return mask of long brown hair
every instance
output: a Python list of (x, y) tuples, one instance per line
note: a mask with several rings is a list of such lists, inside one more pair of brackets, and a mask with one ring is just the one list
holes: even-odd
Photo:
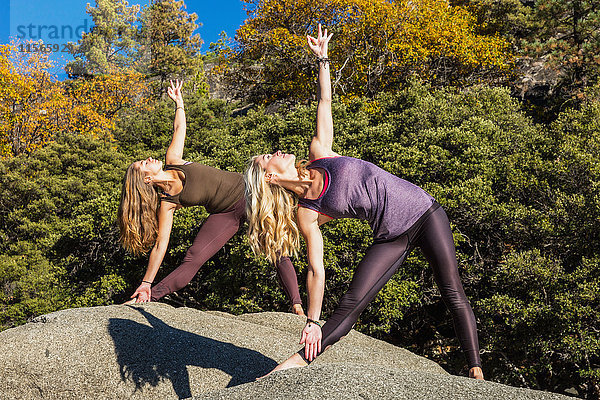
[(128, 167), (123, 180), (120, 205), (118, 211), (118, 223), (120, 231), (120, 240), (124, 248), (135, 255), (139, 255), (147, 252), (155, 243), (158, 233), (158, 210), (160, 206), (160, 197), (157, 190), (154, 186), (144, 183), (142, 173), (132, 164)]

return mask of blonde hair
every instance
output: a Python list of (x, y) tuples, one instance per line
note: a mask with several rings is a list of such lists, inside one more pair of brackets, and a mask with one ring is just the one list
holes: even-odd
[(143, 182), (143, 174), (132, 164), (127, 168), (122, 185), (121, 199), (118, 211), (118, 224), (120, 231), (120, 241), (125, 249), (136, 255), (145, 254), (154, 244), (158, 234), (158, 210), (160, 206), (160, 198), (156, 188)]
[[(297, 196), (280, 186), (267, 182), (265, 178), (266, 171), (256, 162), (257, 156), (253, 156), (249, 162), (244, 176), (245, 182), (246, 209), (248, 221), (248, 236), (251, 247), (255, 255), (263, 255), (274, 265), (280, 257), (296, 255), (300, 244), (300, 236), (296, 222)], [(299, 168), (299, 175), (303, 177), (305, 170), (303, 164)]]

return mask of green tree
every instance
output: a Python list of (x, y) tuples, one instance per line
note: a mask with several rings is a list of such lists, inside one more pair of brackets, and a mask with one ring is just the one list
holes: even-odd
[[(484, 0), (458, 0), (453, 3), (465, 5), (477, 17), (479, 24), (479, 32), (487, 34), (500, 34), (510, 41), (518, 58), (519, 74), (539, 74), (541, 82), (535, 97), (542, 106), (536, 107), (554, 119), (565, 101), (574, 98), (579, 100), (584, 96), (585, 88), (594, 86), (600, 79), (600, 0), (544, 0), (534, 1), (502, 0), (498, 1)], [(515, 76), (515, 86), (521, 86), (522, 76)]]
[(563, 79), (562, 84), (566, 86), (567, 93), (580, 93), (585, 88), (595, 84), (600, 76), (600, 0), (542, 0), (536, 3), (533, 19), (539, 28), (535, 33), (535, 37), (530, 40), (529, 48), (532, 53), (539, 56), (548, 56), (552, 66), (561, 70)]
[(90, 32), (85, 32), (77, 43), (69, 43), (70, 51), (76, 60), (67, 63), (66, 70), (72, 77), (91, 74), (106, 74), (125, 71), (135, 67), (135, 60), (136, 54), (139, 50), (139, 44), (136, 40), (137, 32), (136, 24), (140, 6), (136, 5), (129, 6), (128, 2), (124, 0), (95, 0), (95, 8), (88, 3), (85, 12), (91, 16), (94, 24)]
[(140, 41), (143, 45), (143, 51), (142, 56), (149, 74), (160, 77), (161, 82), (173, 77), (186, 78), (195, 84), (192, 90), (206, 90), (204, 80), (203, 65), (200, 53), (200, 48), (203, 43), (199, 35), (193, 33), (199, 26), (195, 23), (198, 17), (195, 13), (187, 14), (183, 0), (154, 0), (143, 11), (141, 21)]
[(119, 248), (117, 241), (117, 230), (114, 222), (119, 192), (119, 183), (125, 167), (123, 156), (116, 151), (110, 143), (89, 136), (58, 132), (54, 142), (27, 155), (23, 154), (0, 161), (0, 195), (4, 197), (0, 204), (0, 236), (2, 240), (0, 247), (0, 330), (24, 323), (32, 316), (79, 305), (96, 305), (110, 303), (115, 294), (122, 291), (129, 271), (121, 268), (128, 259)]
[(531, 34), (532, 28), (530, 17), (533, 9), (532, 2), (516, 0), (454, 0), (451, 4), (463, 6), (470, 10), (477, 20), (477, 32), (487, 35), (500, 35), (508, 39), (518, 52), (520, 46), (520, 41), (524, 38)]
[[(577, 108), (565, 109), (552, 124), (535, 123), (505, 88), (435, 89), (413, 81), (395, 93), (381, 93), (372, 98), (360, 97), (333, 102), (336, 153), (363, 158), (426, 189), (444, 206), (451, 220), (462, 280), (478, 321), (485, 377), (498, 382), (559, 392), (576, 391), (581, 396), (598, 397), (600, 358), (600, 290), (600, 202), (600, 104), (593, 89)], [(1, 329), (25, 322), (29, 317), (64, 307), (122, 302), (135, 289), (148, 259), (128, 256), (119, 248), (114, 220), (122, 175), (129, 162), (149, 156), (160, 157), (171, 139), (173, 110), (170, 103), (160, 99), (151, 111), (132, 109), (116, 123), (115, 142), (101, 141), (85, 135), (59, 134), (56, 143), (0, 162), (0, 309)], [(240, 172), (253, 154), (279, 149), (305, 156), (315, 125), (315, 104), (284, 109), (275, 114), (260, 106), (234, 118), (232, 105), (194, 93), (187, 100), (188, 133), (185, 159)], [(434, 284), (432, 273), (423, 257), (416, 250), (363, 314), (356, 328), (434, 359), (454, 374), (463, 374), (464, 358), (459, 349), (451, 319)], [(262, 260), (254, 259), (243, 235), (238, 235), (211, 259), (187, 287), (164, 301), (201, 308), (235, 312), (287, 310), (288, 304), (276, 282), (274, 269)], [(369, 227), (361, 221), (339, 219), (323, 226), (327, 283), (323, 314), (326, 319), (348, 287), (354, 269), (372, 240)], [(170, 247), (157, 280), (177, 267), (207, 214), (201, 206), (176, 212)], [(304, 288), (305, 257), (294, 261)]]

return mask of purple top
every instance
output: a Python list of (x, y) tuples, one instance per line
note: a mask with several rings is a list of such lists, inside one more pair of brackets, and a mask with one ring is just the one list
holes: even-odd
[(355, 218), (367, 220), (372, 228), (375, 241), (384, 241), (393, 239), (399, 236), (409, 229), (432, 205), (435, 199), (419, 187), (388, 172), (367, 161), (349, 157), (330, 157), (314, 160), (307, 168), (320, 168), (324, 170), (324, 187), (318, 199), (299, 199), (299, 206), (308, 208), (336, 219), (343, 218)]

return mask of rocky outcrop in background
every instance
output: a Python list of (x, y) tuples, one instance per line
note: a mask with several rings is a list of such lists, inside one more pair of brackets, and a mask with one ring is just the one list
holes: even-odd
[(197, 399), (288, 399), (292, 398), (371, 399), (559, 399), (568, 397), (449, 375), (436, 363), (389, 344), (353, 331), (339, 343), (326, 352), (309, 367), (278, 372), (256, 381), (299, 348), (298, 340), (305, 318), (285, 313), (264, 313), (235, 316), (220, 312), (204, 312), (187, 308), (175, 308), (158, 303), (140, 305), (97, 307), (65, 310), (38, 317), (32, 322), (0, 333), (0, 399), (172, 399), (193, 397)]

